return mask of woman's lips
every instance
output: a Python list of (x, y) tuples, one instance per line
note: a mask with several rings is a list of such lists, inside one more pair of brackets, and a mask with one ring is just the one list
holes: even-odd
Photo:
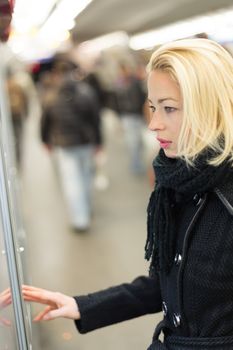
[(172, 142), (170, 141), (158, 138), (156, 139), (159, 141), (160, 145), (161, 148), (165, 149), (169, 147)]

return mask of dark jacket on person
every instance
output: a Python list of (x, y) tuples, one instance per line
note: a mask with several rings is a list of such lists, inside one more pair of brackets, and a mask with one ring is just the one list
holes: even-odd
[(146, 93), (143, 88), (143, 84), (140, 80), (133, 76), (131, 76), (123, 82), (119, 84), (116, 90), (116, 102), (117, 110), (120, 115), (131, 115), (135, 117), (143, 117), (143, 108), (145, 103), (146, 97)]
[(82, 81), (66, 80), (57, 90), (54, 99), (46, 106), (44, 108), (41, 121), (41, 136), (42, 142), (48, 145), (65, 147), (81, 145), (87, 144), (98, 145), (102, 144), (100, 115), (98, 103), (94, 92), (88, 84)]
[[(80, 333), (85, 333), (95, 329), (140, 316), (158, 312), (163, 310), (164, 318), (161, 324), (157, 328), (152, 344), (149, 349), (169, 349), (173, 350), (202, 349), (228, 350), (233, 349), (233, 174), (225, 182), (208, 192), (194, 195), (186, 204), (173, 205), (176, 219), (176, 244), (173, 264), (168, 274), (163, 272), (158, 272), (152, 277), (140, 276), (131, 283), (109, 288), (105, 290), (87, 295), (75, 297), (81, 314), (81, 320), (75, 322)], [(148, 209), (148, 230), (153, 229), (153, 218), (151, 214), (151, 202), (153, 198), (153, 193)], [(165, 344), (160, 343), (157, 339), (162, 329), (165, 335)]]

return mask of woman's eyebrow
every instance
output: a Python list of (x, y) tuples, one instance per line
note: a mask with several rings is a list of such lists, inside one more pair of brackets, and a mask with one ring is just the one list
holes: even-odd
[(167, 98), (162, 98), (158, 100), (158, 103), (161, 103), (168, 100), (171, 100), (175, 102), (177, 102), (179, 101), (171, 97), (165, 97)]
[[(175, 102), (179, 102), (179, 101), (171, 97), (165, 97), (167, 98), (162, 98), (158, 100), (158, 103), (163, 103), (164, 101), (171, 100)], [(152, 104), (154, 103), (148, 98), (148, 101)]]

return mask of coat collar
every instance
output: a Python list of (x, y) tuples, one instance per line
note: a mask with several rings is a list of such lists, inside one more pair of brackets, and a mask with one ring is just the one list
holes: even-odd
[(214, 189), (214, 191), (217, 196), (226, 208), (231, 215), (233, 216), (233, 181), (226, 181), (226, 182), (221, 184), (221, 185)]

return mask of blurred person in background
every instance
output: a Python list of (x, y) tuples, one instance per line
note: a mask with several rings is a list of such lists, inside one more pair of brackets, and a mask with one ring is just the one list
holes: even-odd
[(128, 148), (130, 160), (130, 169), (133, 175), (140, 175), (144, 173), (145, 169), (143, 149), (143, 131), (145, 127), (145, 123), (143, 115), (143, 110), (146, 97), (146, 93), (143, 87), (143, 81), (135, 74), (133, 72), (132, 68), (125, 64), (120, 64), (119, 75), (116, 85), (116, 97), (117, 109), (122, 122), (127, 146)]
[(85, 77), (85, 81), (92, 87), (95, 92), (98, 99), (98, 100), (100, 111), (106, 106), (106, 95), (104, 89), (96, 72), (94, 71), (90, 71), (92, 72), (87, 73)]
[(24, 132), (24, 128), (25, 120), (28, 115), (29, 111), (29, 103), (30, 103), (28, 94), (26, 91), (26, 87), (19, 81), (21, 80), (17, 78), (17, 74), (14, 74), (9, 68), (6, 81), (7, 85), (7, 89), (9, 98), (10, 111), (12, 119), (14, 138), (15, 150), (17, 165), (19, 169), (21, 167), (22, 149), (23, 138)]
[(102, 143), (101, 130), (101, 126), (98, 102), (94, 91), (87, 83), (79, 79), (79, 69), (72, 61), (57, 59), (52, 70), (46, 78), (46, 82), (50, 81), (42, 102), (43, 110), (41, 122), (41, 134), (42, 140), (46, 147), (53, 152), (54, 158), (57, 165), (63, 192), (67, 205), (71, 229), (76, 232), (84, 232), (89, 229), (91, 222), (91, 206), (92, 186), (94, 171), (94, 153), (99, 150)]
[[(99, 110), (100, 115), (101, 119), (101, 123), (103, 131), (102, 134), (105, 134), (104, 129), (104, 122), (105, 124), (104, 115), (105, 117), (104, 110), (106, 107), (107, 97), (106, 92), (96, 69), (93, 66), (92, 70), (86, 73), (84, 79), (94, 90), (98, 100)], [(103, 141), (101, 151), (95, 154), (95, 170), (94, 185), (95, 189), (100, 190), (106, 190), (109, 186), (109, 178), (107, 174), (106, 166), (108, 159), (107, 152)]]
[[(59, 317), (74, 319), (79, 332), (84, 333), (119, 322), (144, 315), (163, 311), (163, 319), (156, 327), (152, 342), (147, 350), (189, 350), (193, 349), (212, 350), (233, 350), (233, 261), (232, 257), (233, 237), (233, 58), (216, 42), (205, 39), (189, 39), (167, 43), (156, 50), (152, 56), (148, 68), (148, 98), (151, 114), (149, 127), (154, 133), (160, 144), (160, 151), (153, 164), (156, 175), (156, 185), (150, 197), (148, 206), (147, 237), (145, 248), (145, 257), (150, 263), (149, 276), (142, 276), (129, 283), (124, 284), (86, 295), (72, 297), (30, 286), (23, 286), (24, 299), (45, 304), (46, 308), (34, 320), (49, 320)], [(160, 340), (161, 332), (165, 336)]]

